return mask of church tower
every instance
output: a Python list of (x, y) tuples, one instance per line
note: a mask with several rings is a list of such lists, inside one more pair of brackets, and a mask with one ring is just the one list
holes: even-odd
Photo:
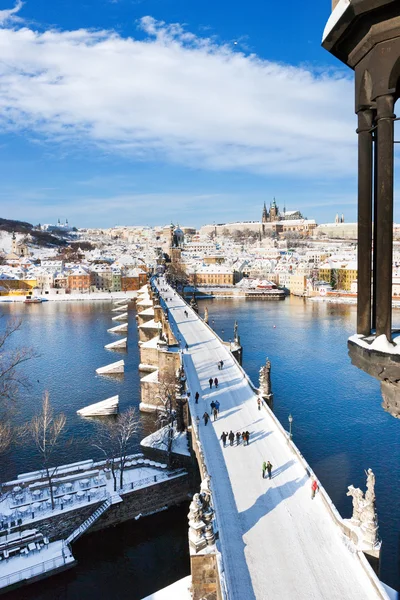
[(262, 215), (262, 223), (267, 223), (268, 221), (268, 212), (266, 207), (266, 203), (264, 201), (264, 205)]
[(15, 234), (15, 232), (14, 231), (12, 237), (12, 241), (11, 252), (14, 254), (18, 254), (17, 242)]
[(270, 211), (270, 221), (273, 222), (278, 221), (279, 219), (279, 209), (276, 203), (276, 201), (274, 197), (272, 204), (271, 202)]

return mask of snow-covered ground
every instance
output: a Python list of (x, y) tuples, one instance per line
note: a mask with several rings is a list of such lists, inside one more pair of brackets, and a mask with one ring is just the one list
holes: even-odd
[(191, 576), (188, 576), (150, 595), (142, 600), (191, 600), (192, 596), (190, 592), (191, 582)]
[(369, 350), (373, 350), (388, 354), (396, 355), (400, 355), (400, 336), (398, 335), (393, 337), (393, 343), (391, 343), (387, 340), (386, 335), (383, 334), (375, 338), (374, 336), (370, 336), (366, 338), (362, 335), (358, 334), (353, 334), (355, 335), (349, 337), (349, 341), (350, 341), (364, 348)]
[[(168, 434), (169, 426), (167, 425), (141, 440), (141, 447), (149, 447), (166, 452), (168, 448)], [(171, 452), (185, 456), (190, 456), (190, 452), (188, 446), (187, 432), (179, 432), (174, 428), (171, 450)]]
[[(161, 293), (170, 311), (171, 320), (178, 326), (182, 347), (187, 343), (189, 347), (182, 356), (191, 393), (190, 407), (193, 419), (200, 418), (200, 436), (211, 480), (227, 586), (231, 600), (263, 600), (267, 598), (306, 600), (364, 600), (388, 597), (374, 575), (363, 567), (353, 546), (343, 535), (318, 495), (311, 500), (311, 482), (301, 462), (291, 450), (281, 429), (266, 408), (258, 410), (257, 397), (245, 374), (222, 343), (174, 291), (161, 281), (159, 288), (168, 290)], [(223, 448), (220, 438), (222, 432), (249, 430), (251, 444)], [(205, 411), (211, 414), (210, 401), (218, 399), (221, 405), (218, 420), (205, 426), (202, 418)], [(273, 466), (272, 480), (262, 478), (262, 462), (270, 460)], [(219, 386), (210, 390), (208, 379), (218, 377)], [(198, 405), (193, 401), (197, 390), (201, 394)], [(224, 370), (218, 371), (217, 364), (223, 358)], [(372, 582), (380, 588), (379, 593)]]
[(75, 561), (70, 550), (62, 540), (45, 545), (40, 550), (35, 549), (24, 554), (15, 556), (0, 562), (0, 590), (23, 580), (32, 578), (46, 573), (67, 565), (73, 566)]

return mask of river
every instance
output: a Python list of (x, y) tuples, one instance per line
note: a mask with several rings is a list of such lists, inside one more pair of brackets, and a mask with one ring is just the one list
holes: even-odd
[[(398, 547), (400, 524), (399, 494), (400, 422), (382, 409), (379, 383), (352, 365), (347, 355), (346, 339), (355, 331), (356, 307), (306, 302), (296, 298), (288, 298), (283, 302), (272, 302), (219, 299), (200, 301), (200, 314), (207, 304), (216, 332), (227, 340), (233, 336), (233, 323), (237, 319), (244, 352), (243, 366), (256, 384), (259, 370), (267, 356), (271, 359), (275, 414), (287, 428), (289, 412), (293, 415), (293, 438), (316, 472), (341, 514), (348, 518), (351, 514), (351, 499), (346, 497), (347, 486), (351, 484), (365, 489), (365, 470), (370, 467), (375, 471), (380, 534), (383, 540), (381, 578), (395, 589), (400, 587)], [(97, 456), (90, 442), (93, 433), (92, 425), (76, 415), (76, 409), (119, 392), (121, 409), (139, 403), (139, 390), (137, 332), (133, 309), (129, 318), (129, 344), (124, 379), (118, 382), (94, 375), (95, 368), (122, 357), (103, 348), (114, 337), (106, 331), (111, 325), (110, 302), (50, 303), (29, 306), (7, 304), (2, 307), (4, 313), (23, 317), (23, 326), (13, 342), (36, 347), (42, 355), (26, 365), (33, 389), (21, 395), (16, 421), (21, 422), (33, 414), (44, 389), (48, 389), (55, 409), (65, 411), (74, 443), (59, 454), (59, 463)], [(19, 592), (18, 598), (54, 599), (126, 597), (138, 599), (188, 573), (186, 506), (167, 513), (108, 531), (83, 537), (73, 548), (80, 565), (74, 571)], [(40, 466), (32, 448), (17, 447), (0, 467), (1, 480)], [(136, 442), (154, 426), (151, 417), (144, 417)]]

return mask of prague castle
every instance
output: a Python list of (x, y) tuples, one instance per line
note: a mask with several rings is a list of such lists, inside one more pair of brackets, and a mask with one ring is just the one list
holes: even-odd
[(311, 220), (304, 218), (299, 210), (292, 211), (288, 211), (284, 208), (281, 214), (275, 198), (270, 204), (269, 211), (265, 202), (263, 207), (261, 221), (248, 221), (208, 225), (202, 226), (199, 233), (209, 235), (231, 234), (236, 231), (240, 231), (254, 233), (261, 237), (259, 238), (291, 232), (296, 232), (307, 236), (311, 234), (316, 225), (315, 220)]

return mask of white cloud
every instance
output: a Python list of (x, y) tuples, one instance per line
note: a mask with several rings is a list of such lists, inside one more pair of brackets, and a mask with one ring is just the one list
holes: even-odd
[(17, 0), (15, 7), (12, 9), (0, 10), (0, 25), (4, 25), (7, 22), (11, 21), (22, 20), (15, 16), (15, 15), (19, 12), (23, 5), (23, 3), (21, 0)]
[(111, 31), (65, 31), (51, 30), (41, 33), (25, 28), (0, 28), (0, 128), (7, 131), (18, 129), (29, 135), (43, 137), (54, 143), (93, 144), (106, 151), (121, 152), (143, 160), (155, 158), (196, 168), (216, 170), (244, 170), (258, 173), (340, 177), (355, 172), (355, 122), (352, 113), (352, 82), (342, 73), (322, 72), (273, 62), (238, 52), (228, 45), (219, 45), (209, 38), (201, 38), (187, 32), (179, 25), (166, 25), (146, 16), (141, 22), (146, 38), (142, 40), (122, 37)]

